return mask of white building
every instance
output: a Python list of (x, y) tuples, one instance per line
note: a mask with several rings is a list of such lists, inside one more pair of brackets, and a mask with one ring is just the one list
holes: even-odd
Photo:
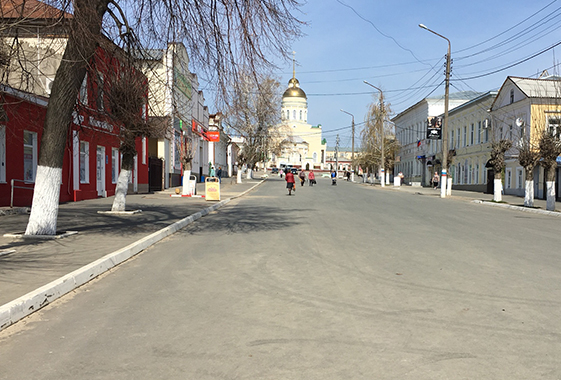
[[(408, 184), (429, 186), (431, 178), (431, 172), (435, 172), (435, 165), (439, 166), (436, 155), (441, 152), (441, 140), (427, 140), (427, 121), (444, 113), (444, 96), (423, 99), (391, 119), (395, 126), (396, 137), (400, 144), (401, 148), (396, 158), (394, 173), (402, 172), (404, 176), (404, 183)], [(473, 92), (461, 92), (449, 95), (449, 110), (466, 102), (480, 94)]]

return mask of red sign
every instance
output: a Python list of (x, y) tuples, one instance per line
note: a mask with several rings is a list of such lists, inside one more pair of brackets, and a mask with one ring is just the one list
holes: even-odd
[(192, 131), (196, 133), (198, 135), (202, 137), (206, 137), (206, 131), (203, 126), (193, 119), (192, 122)]
[(219, 142), (220, 140), (220, 132), (218, 131), (208, 131), (206, 134), (207, 138), (208, 136), (208, 141), (215, 142)]

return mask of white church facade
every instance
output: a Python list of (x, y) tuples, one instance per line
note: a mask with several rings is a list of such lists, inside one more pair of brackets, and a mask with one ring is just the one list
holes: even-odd
[(293, 70), (293, 76), (288, 83), (288, 87), (284, 93), (282, 98), (281, 109), (281, 122), (280, 131), (283, 142), (283, 147), (280, 156), (273, 155), (269, 166), (282, 167), (291, 167), (302, 168), (308, 170), (312, 169), (319, 170), (324, 168), (326, 157), (326, 144), (322, 144), (322, 130), (320, 124), (314, 126), (308, 123), (308, 106), (307, 97), (305, 93), (300, 87), (299, 81), (295, 78), (295, 73)]

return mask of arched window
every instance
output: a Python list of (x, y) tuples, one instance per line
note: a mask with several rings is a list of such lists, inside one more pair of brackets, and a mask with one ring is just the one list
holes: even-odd
[(286, 112), (286, 118), (289, 119), (290, 119), (290, 112), (288, 109)]
[(313, 162), (316, 163), (317, 163), (317, 152), (314, 152), (313, 155)]
[(293, 119), (296, 120), (296, 110), (293, 110)]
[(300, 120), (304, 119), (303, 118), (303, 113), (301, 109), (299, 113), (300, 117)]

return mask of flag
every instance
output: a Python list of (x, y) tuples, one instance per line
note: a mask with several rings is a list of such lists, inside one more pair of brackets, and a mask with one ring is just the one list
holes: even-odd
[(419, 138), (417, 142), (417, 147), (420, 147), (421, 145), (421, 141)]

